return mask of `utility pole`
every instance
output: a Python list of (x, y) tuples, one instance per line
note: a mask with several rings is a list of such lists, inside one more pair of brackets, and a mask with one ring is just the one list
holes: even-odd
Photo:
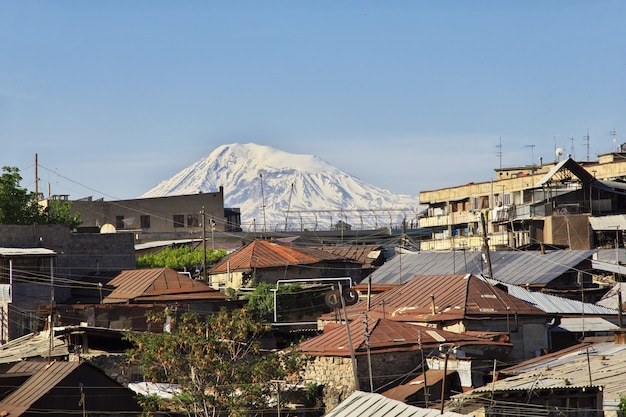
[(37, 199), (39, 200), (39, 195), (38, 184), (39, 180), (38, 173), (38, 155), (36, 152), (35, 157), (35, 194)]
[(483, 210), (480, 215), (481, 219), (481, 223), (483, 231), (483, 249), (485, 256), (488, 268), (488, 276), (491, 280), (493, 277), (491, 259), (490, 260), (489, 240), (485, 216), (485, 211)]
[(207, 265), (206, 242), (206, 222), (205, 209), (203, 205), (201, 212), (202, 220), (202, 224), (203, 230), (202, 230), (203, 252), (203, 278), (205, 283), (208, 283), (207, 274)]
[(52, 360), (52, 353), (54, 349), (54, 280), (53, 265), (54, 259), (50, 257), (50, 273), (51, 277), (50, 282), (50, 304), (49, 327), (49, 343), (48, 362), (50, 363)]

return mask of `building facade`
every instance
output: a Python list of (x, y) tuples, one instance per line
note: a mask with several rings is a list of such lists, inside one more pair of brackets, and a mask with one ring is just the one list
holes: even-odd
[[(117, 232), (133, 233), (137, 242), (165, 239), (175, 239), (201, 237), (203, 233), (240, 231), (240, 214), (239, 209), (233, 208), (224, 209), (224, 192), (222, 186), (217, 192), (186, 195), (145, 198), (125, 200), (107, 201), (100, 199), (94, 200), (90, 197), (71, 201), (71, 213), (80, 215), (82, 229), (92, 229), (99, 232), (104, 227)], [(52, 199), (58, 199), (67, 200), (69, 196), (53, 196)]]
[(517, 167), (496, 169), (495, 179), (487, 182), (475, 183), (471, 182), (464, 185), (420, 193), (420, 203), (428, 205), (427, 214), (419, 220), (420, 227), (431, 229), (430, 238), (421, 240), (420, 250), (480, 250), (485, 244), (485, 235), (492, 250), (524, 247), (535, 244), (561, 245), (574, 249), (589, 249), (595, 246), (589, 224), (589, 217), (626, 212), (624, 193), (626, 174), (626, 153), (601, 154), (597, 161), (577, 162), (569, 158), (559, 162), (534, 166)]

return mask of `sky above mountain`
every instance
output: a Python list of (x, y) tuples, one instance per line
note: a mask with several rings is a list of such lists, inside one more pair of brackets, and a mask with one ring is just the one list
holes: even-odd
[(626, 86), (623, 75), (626, 68), (626, 3), (620, 0), (524, 1), (314, 1), (143, 1), (9, 0), (0, 2), (0, 134), (2, 166), (17, 166), (22, 172), (23, 186), (35, 190), (35, 154), (39, 154), (39, 190), (79, 198), (90, 195), (112, 199), (135, 198), (224, 144), (253, 142), (296, 154), (313, 155), (366, 182), (401, 195), (495, 178), (493, 168), (553, 161), (557, 146), (578, 160), (593, 159), (626, 141)]

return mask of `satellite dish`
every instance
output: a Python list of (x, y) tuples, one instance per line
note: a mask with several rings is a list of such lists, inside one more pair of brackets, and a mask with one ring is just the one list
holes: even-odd
[(556, 148), (555, 153), (557, 157), (559, 157), (563, 155), (564, 153), (564, 149), (560, 148)]
[(106, 223), (108, 224), (105, 224), (101, 227), (100, 232), (102, 234), (107, 234), (116, 233), (116, 228), (112, 224)]

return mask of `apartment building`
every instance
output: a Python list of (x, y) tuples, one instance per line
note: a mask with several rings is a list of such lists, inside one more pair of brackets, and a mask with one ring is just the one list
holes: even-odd
[(574, 249), (588, 249), (598, 246), (597, 236), (588, 223), (590, 217), (618, 214), (626, 214), (626, 151), (600, 155), (596, 161), (577, 162), (569, 157), (557, 162), (532, 166), (495, 169), (495, 179), (487, 182), (473, 183), (420, 193), (420, 203), (428, 205), (427, 213), (419, 222), (420, 227), (431, 229), (430, 239), (421, 240), (420, 250), (478, 250), (482, 248), (486, 237), (491, 250), (518, 248), (539, 244), (568, 247)]

